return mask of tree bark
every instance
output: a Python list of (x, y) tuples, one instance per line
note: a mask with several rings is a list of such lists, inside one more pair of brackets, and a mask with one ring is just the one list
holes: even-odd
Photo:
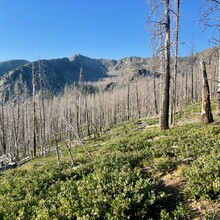
[(69, 144), (66, 143), (66, 145), (70, 158), (72, 166), (74, 166), (74, 161), (71, 149), (71, 143)]
[(137, 82), (136, 82), (135, 86), (136, 94), (137, 109), (138, 115), (139, 120), (141, 117), (141, 112), (140, 105), (139, 94)]
[(170, 90), (170, 2), (169, 0), (165, 0), (165, 27), (166, 31), (165, 42), (165, 72), (163, 82), (164, 87), (163, 88), (163, 96), (162, 105), (161, 120), (160, 129), (162, 130), (169, 129), (169, 104), (170, 94), (169, 96)]
[(190, 62), (191, 76), (191, 102), (194, 102), (194, 66), (195, 62), (194, 58), (195, 60), (194, 55), (194, 46), (192, 43), (191, 61)]
[(36, 157), (36, 113), (35, 98), (35, 75), (34, 64), (32, 64), (32, 81), (33, 97), (33, 157)]
[(210, 96), (209, 86), (207, 76), (206, 67), (204, 62), (201, 63), (202, 73), (203, 82), (202, 89), (202, 105), (201, 120), (203, 124), (207, 124), (212, 122), (214, 121), (213, 118), (211, 111), (211, 107)]
[(40, 90), (40, 100), (41, 106), (40, 111), (40, 115), (41, 121), (40, 119), (41, 126), (40, 124), (41, 128), (41, 137), (42, 141), (41, 139), (42, 149), (42, 156), (43, 154), (45, 159), (46, 153), (46, 146), (45, 142), (46, 136), (46, 127), (45, 123), (46, 125), (45, 112), (44, 98), (43, 85), (43, 79), (42, 74), (41, 63), (40, 61), (38, 62), (39, 68), (39, 74)]
[(186, 71), (188, 71), (186, 68), (185, 78), (186, 76), (185, 81), (185, 103), (188, 103), (188, 72)]
[(220, 48), (218, 49), (219, 51), (218, 50), (219, 54), (218, 52), (219, 55), (218, 70), (218, 82), (217, 97), (217, 115), (220, 116)]
[(3, 150), (3, 154), (6, 154), (6, 146), (5, 133), (5, 129), (4, 122), (5, 124), (4, 120), (5, 122), (4, 113), (4, 94), (2, 94), (1, 107), (1, 122), (2, 136), (2, 142)]
[[(58, 164), (58, 166), (60, 166), (60, 152), (59, 152), (58, 140), (57, 139), (55, 140), (55, 149), (56, 149), (56, 155), (57, 155), (57, 164)], [(55, 135), (54, 135), (55, 136)], [(56, 138), (56, 137), (55, 138)]]
[(130, 118), (130, 86), (128, 82), (127, 93), (127, 120), (131, 119)]
[(154, 74), (153, 83), (153, 87), (154, 95), (154, 99), (155, 113), (156, 114), (158, 115), (159, 111), (158, 110), (157, 98), (156, 85), (155, 77), (156, 77)]
[(171, 124), (174, 125), (175, 123), (175, 119), (176, 105), (177, 93), (176, 95), (177, 80), (178, 64), (178, 60), (179, 42), (179, 24), (180, 6), (180, 0), (176, 0), (176, 16), (175, 33), (175, 50), (174, 67), (174, 78), (173, 95), (171, 117)]

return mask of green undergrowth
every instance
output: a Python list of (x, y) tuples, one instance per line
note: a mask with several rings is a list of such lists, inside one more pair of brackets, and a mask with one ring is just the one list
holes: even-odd
[[(201, 101), (198, 102), (188, 103), (184, 105), (180, 108), (178, 109), (177, 107), (177, 112), (175, 118), (176, 122), (181, 125), (188, 123), (199, 122), (200, 122), (201, 114)], [(217, 104), (215, 99), (212, 99), (211, 102), (211, 107), (214, 118), (214, 119), (218, 119), (215, 114), (216, 110)]]
[[(220, 198), (220, 126), (215, 124), (204, 126), (198, 123), (185, 124), (181, 126), (177, 125), (166, 131), (159, 131), (157, 118), (134, 119), (125, 122), (85, 139), (84, 143), (91, 155), (91, 159), (81, 146), (73, 147), (72, 152), (74, 159), (74, 165), (71, 164), (68, 152), (64, 149), (62, 150), (60, 167), (57, 164), (56, 155), (52, 154), (44, 158), (37, 158), (19, 168), (0, 173), (0, 219), (192, 219), (196, 214), (190, 206), (189, 201), (195, 200), (206, 199), (214, 203)], [(184, 178), (184, 184), (174, 185), (174, 191), (178, 191), (178, 201), (170, 207), (170, 203), (165, 201), (172, 192), (168, 192), (164, 176), (171, 175), (175, 170), (179, 179)]]

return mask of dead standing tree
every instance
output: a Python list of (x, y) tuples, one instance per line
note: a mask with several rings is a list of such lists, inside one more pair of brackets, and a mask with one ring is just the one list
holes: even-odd
[(40, 91), (39, 97), (40, 111), (40, 130), (41, 148), (41, 153), (45, 158), (46, 151), (46, 147), (45, 143), (46, 139), (46, 134), (45, 128), (46, 130), (45, 121), (46, 121), (45, 116), (45, 110), (44, 97), (43, 86), (43, 82), (42, 69), (41, 62), (39, 59), (38, 64), (38, 72)]
[(200, 9), (200, 20), (199, 20), (201, 25), (204, 29), (209, 28), (213, 28), (213, 35), (211, 39), (209, 40), (214, 41), (212, 40), (216, 41), (217, 40), (219, 42), (218, 36), (219, 32), (220, 25), (219, 20), (220, 2), (219, 0), (204, 0), (204, 1)]
[[(170, 33), (170, 0), (163, 0), (165, 1), (157, 0), (151, 0), (149, 1), (150, 11), (150, 15), (148, 21), (148, 23), (152, 32), (152, 38), (155, 43), (156, 41), (156, 46), (160, 46), (155, 49), (160, 53), (164, 54), (164, 61), (165, 59), (164, 65), (163, 88), (161, 116), (160, 123), (160, 130), (164, 130), (169, 128), (169, 116), (170, 94), (170, 48), (171, 44)], [(161, 40), (164, 41), (164, 46), (162, 49), (161, 46)]]
[(3, 154), (6, 154), (6, 142), (5, 138), (6, 140), (5, 135), (5, 124), (4, 109), (4, 93), (2, 93), (1, 100), (1, 125), (2, 137), (1, 141), (3, 149)]
[(219, 45), (218, 51), (219, 57), (219, 65), (218, 70), (219, 74), (218, 87), (216, 96), (217, 98), (217, 115), (220, 116), (220, 24), (219, 20), (220, 6), (220, 1), (218, 0), (204, 0), (200, 10), (200, 23), (203, 29), (204, 29), (208, 28), (213, 30), (213, 33), (209, 40), (213, 43), (217, 45)]
[(171, 124), (174, 125), (175, 123), (175, 117), (176, 107), (177, 91), (176, 93), (177, 87), (177, 78), (178, 66), (178, 62), (179, 44), (179, 26), (180, 8), (180, 0), (175, 0), (175, 8), (176, 6), (175, 15), (175, 47), (174, 64), (174, 78), (173, 95), (172, 99), (171, 114)]
[(201, 119), (203, 124), (207, 124), (212, 122), (214, 121), (213, 118), (211, 111), (211, 107), (210, 94), (209, 86), (208, 82), (206, 69), (205, 62), (202, 61), (201, 63), (202, 73), (203, 82), (202, 89), (202, 106)]
[(217, 96), (217, 115), (220, 116), (220, 47), (219, 50), (219, 64), (217, 65), (219, 65), (218, 69), (219, 73), (218, 83)]
[(32, 63), (32, 91), (33, 95), (32, 93), (33, 97), (33, 129), (32, 127), (33, 131), (33, 157), (36, 157), (37, 151), (37, 145), (36, 134), (37, 136), (36, 131), (36, 109), (35, 94), (35, 74), (34, 63)]

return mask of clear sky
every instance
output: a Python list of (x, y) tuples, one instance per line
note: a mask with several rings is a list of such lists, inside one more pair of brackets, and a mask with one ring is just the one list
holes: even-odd
[[(148, 9), (147, 0), (0, 0), (0, 61), (12, 59), (26, 59), (31, 61), (39, 59), (46, 59), (64, 57), (68, 57), (78, 53), (94, 58), (100, 58), (117, 59), (129, 56), (134, 56), (149, 57), (152, 53), (149, 44), (150, 36), (146, 29), (146, 21), (148, 14)], [(214, 46), (209, 44), (208, 39), (210, 35), (210, 31), (202, 32), (199, 27), (198, 22), (198, 12), (203, 0), (182, 0), (181, 7), (181, 17), (180, 21), (181, 29), (180, 41), (186, 43), (181, 46), (180, 55), (185, 55), (190, 53), (192, 41), (194, 41), (196, 52)]]

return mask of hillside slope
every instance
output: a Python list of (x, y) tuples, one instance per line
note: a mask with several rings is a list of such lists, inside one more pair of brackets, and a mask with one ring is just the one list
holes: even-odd
[[(84, 146), (77, 145), (75, 139), (58, 142), (58, 152), (62, 152), (59, 158), (53, 152), (49, 153), (46, 159), (38, 158), (29, 163), (18, 168), (0, 174), (0, 219), (16, 219), (17, 217), (27, 219), (76, 219), (114, 219), (179, 219), (220, 219), (220, 209), (218, 201), (220, 194), (219, 174), (220, 166), (219, 160), (220, 154), (219, 148), (220, 142), (220, 126), (212, 124), (205, 126), (196, 123), (186, 124), (161, 132), (158, 127), (158, 118), (144, 118), (139, 120), (133, 119), (122, 123), (94, 136), (88, 137), (83, 140)], [(200, 113), (196, 112), (199, 103), (185, 108), (183, 117), (197, 119)], [(71, 147), (72, 155), (66, 148), (67, 142)], [(59, 166), (57, 164), (57, 157), (60, 161)], [(85, 146), (89, 153), (85, 150)]]
[(19, 67), (28, 63), (30, 62), (26, 60), (8, 60), (10, 61), (6, 61), (0, 62), (0, 77), (7, 73), (7, 72), (15, 69)]
[(52, 94), (56, 94), (62, 91), (67, 86), (79, 81), (80, 68), (83, 68), (84, 81), (96, 81), (103, 78), (107, 76), (106, 73), (101, 65), (96, 65), (96, 61), (89, 58), (84, 57), (80, 56), (75, 57), (70, 59), (66, 58), (58, 59), (46, 60), (42, 60), (31, 63), (29, 63), (7, 73), (0, 81), (0, 89), (4, 94), (6, 100), (16, 98), (17, 95), (21, 96), (28, 96), (32, 94), (32, 68), (34, 68), (35, 77), (35, 81), (36, 91), (39, 91), (40, 87), (40, 83), (39, 72), (41, 73), (42, 79), (42, 85), (44, 90), (48, 91)]

